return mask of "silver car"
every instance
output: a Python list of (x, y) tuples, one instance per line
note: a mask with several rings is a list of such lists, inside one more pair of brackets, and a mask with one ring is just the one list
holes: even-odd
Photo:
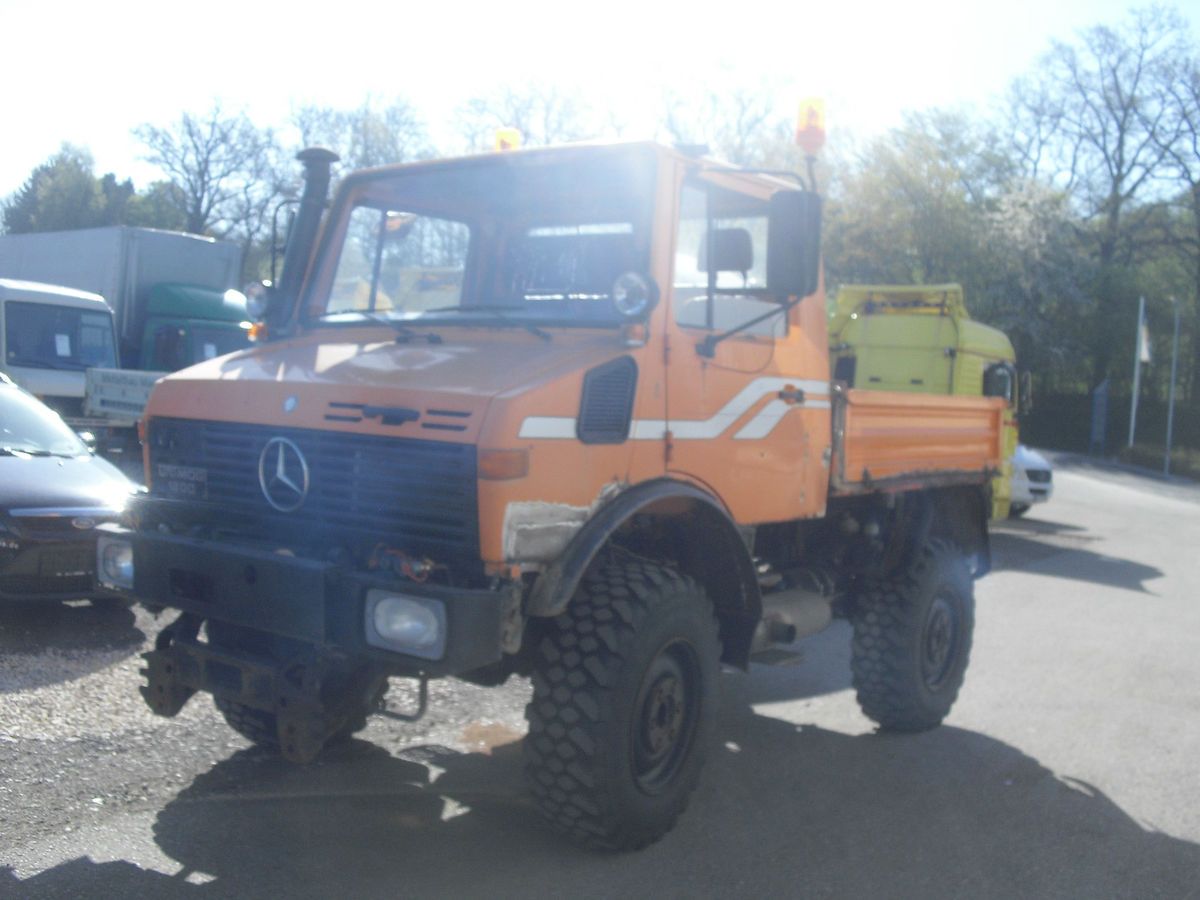
[(1052, 466), (1042, 454), (1023, 445), (1019, 445), (1013, 456), (1013, 471), (1011, 489), (1010, 517), (1016, 518), (1024, 515), (1034, 504), (1048, 501), (1053, 493)]

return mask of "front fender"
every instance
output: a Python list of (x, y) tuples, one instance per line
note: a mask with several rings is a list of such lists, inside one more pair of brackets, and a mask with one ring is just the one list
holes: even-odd
[(725, 663), (745, 667), (754, 630), (761, 616), (761, 595), (751, 554), (733, 520), (715, 497), (692, 485), (663, 478), (631, 488), (600, 508), (572, 539), (562, 554), (541, 574), (532, 591), (527, 612), (532, 616), (552, 617), (564, 612), (589, 566), (620, 529), (634, 516), (642, 515), (671, 520), (676, 552), (672, 561), (683, 573), (691, 575), (703, 586), (713, 602), (722, 627)]

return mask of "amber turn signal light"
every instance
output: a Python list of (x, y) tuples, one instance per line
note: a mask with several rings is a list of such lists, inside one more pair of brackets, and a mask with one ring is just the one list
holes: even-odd
[(478, 461), (478, 473), (480, 478), (486, 480), (510, 480), (526, 477), (529, 471), (529, 449), (480, 450)]

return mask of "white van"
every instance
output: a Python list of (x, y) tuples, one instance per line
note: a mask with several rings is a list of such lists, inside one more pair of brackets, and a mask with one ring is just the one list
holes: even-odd
[(54, 285), (0, 278), (0, 370), (51, 407), (76, 429), (92, 429), (115, 424), (110, 420), (84, 416), (86, 370), (93, 367), (113, 368), (117, 366), (115, 331), (112, 311), (101, 295)]

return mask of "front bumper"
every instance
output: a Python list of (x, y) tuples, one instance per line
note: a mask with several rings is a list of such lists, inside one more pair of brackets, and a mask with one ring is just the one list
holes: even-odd
[[(173, 608), (201, 619), (212, 619), (304, 642), (319, 652), (368, 663), (389, 674), (441, 676), (464, 673), (497, 662), (501, 657), (505, 595), (498, 591), (455, 588), (402, 581), (390, 574), (353, 571), (334, 564), (213, 541), (152, 532), (139, 532), (116, 526), (102, 526), (102, 535), (129, 541), (133, 552), (133, 589), (127, 593), (147, 605)], [(364, 619), (367, 592), (375, 588), (434, 600), (445, 607), (445, 650), (439, 659), (427, 659), (368, 645)]]

